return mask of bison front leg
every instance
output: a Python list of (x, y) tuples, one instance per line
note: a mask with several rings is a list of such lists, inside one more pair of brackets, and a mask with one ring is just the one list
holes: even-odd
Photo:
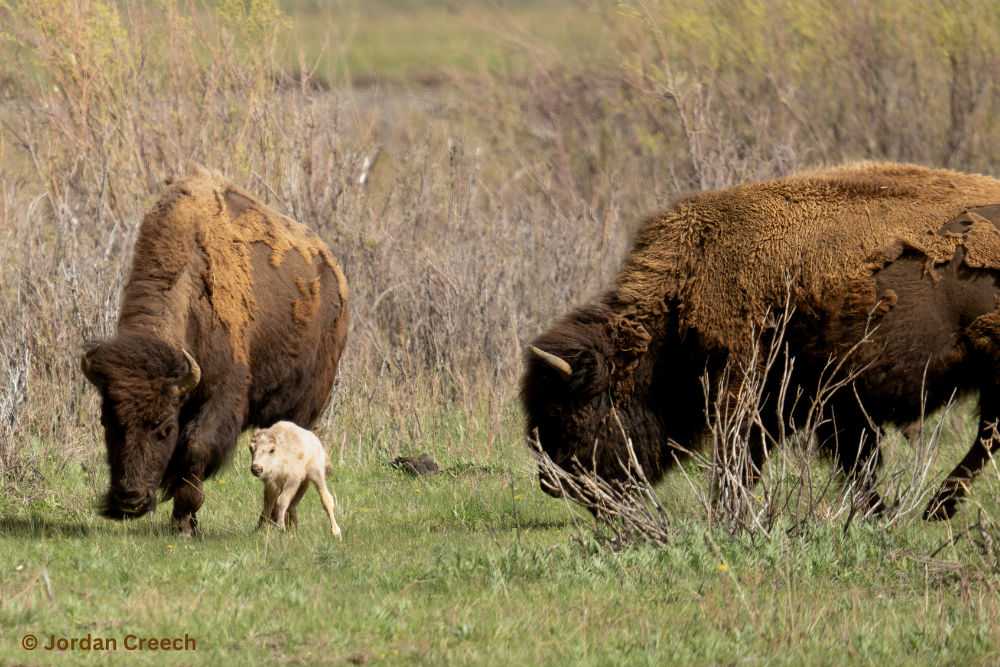
[(264, 487), (263, 504), (262, 511), (258, 523), (258, 530), (266, 523), (274, 521), (272, 517), (278, 494), (278, 489), (269, 483), (265, 483)]
[(829, 420), (815, 429), (821, 445), (832, 451), (836, 467), (845, 476), (846, 482), (852, 487), (854, 508), (865, 514), (881, 514), (886, 508), (877, 489), (877, 472), (881, 462), (881, 453), (879, 447), (879, 433), (873, 429), (869, 419), (854, 397), (834, 402), (829, 411)]
[(203, 503), (205, 496), (199, 476), (194, 474), (188, 474), (183, 479), (181, 485), (174, 494), (174, 506), (172, 516), (172, 527), (179, 533), (182, 538), (189, 539), (197, 533), (197, 524), (196, 513)]
[(199, 529), (196, 514), (204, 502), (205, 495), (202, 489), (202, 480), (217, 470), (226, 459), (228, 453), (234, 451), (242, 426), (242, 418), (245, 413), (244, 404), (231, 398), (239, 393), (219, 390), (216, 395), (222, 398), (206, 402), (200, 407), (197, 417), (190, 422), (184, 433), (183, 465), (179, 483), (175, 483), (172, 519), (172, 526), (184, 538), (193, 537)]
[(947, 477), (937, 495), (931, 500), (924, 514), (925, 520), (946, 520), (954, 516), (973, 479), (981, 470), (997, 445), (996, 430), (1000, 413), (1000, 385), (991, 381), (982, 385), (980, 392), (980, 406), (981, 416), (977, 437), (964, 458)]
[(296, 498), (300, 498), (302, 494), (299, 493), (300, 488), (304, 486), (308, 488), (302, 481), (289, 478), (279, 494), (274, 508), (272, 514), (275, 524), (280, 528), (285, 528), (289, 527), (288, 516), (289, 507), (294, 512), (293, 502)]
[[(285, 511), (284, 526), (297, 528), (298, 524), (298, 517), (296, 507), (308, 488), (308, 481), (303, 481), (298, 484), (298, 489), (294, 495), (288, 503)], [(272, 508), (269, 515), (271, 523), (278, 524), (278, 508), (276, 503)], [(285, 481), (289, 485), (294, 485), (295, 481)]]

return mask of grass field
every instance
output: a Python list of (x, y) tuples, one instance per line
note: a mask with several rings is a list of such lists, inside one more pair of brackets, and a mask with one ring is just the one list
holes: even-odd
[[(708, 519), (699, 498), (712, 486), (695, 463), (669, 476), (657, 489), (673, 520), (667, 546), (611, 550), (589, 520), (538, 491), (516, 396), (525, 344), (571, 307), (592, 300), (614, 277), (638, 220), (684, 193), (785, 175), (813, 165), (863, 159), (905, 161), (999, 176), (1000, 56), (1000, 16), (988, 2), (790, 0), (454, 3), (443, 0), (316, 1), (220, 0), (200, 4), (99, 0), (25, 0), (0, 9), (0, 664), (504, 664), (997, 665), (1000, 661), (1000, 478), (988, 469), (962, 514), (949, 524), (926, 524), (913, 513), (886, 530), (884, 520), (850, 521), (837, 498), (838, 480), (798, 525), (793, 506), (771, 530), (726, 531)], [(181, 543), (168, 529), (170, 506), (132, 523), (96, 518), (93, 504), (108, 483), (97, 396), (80, 374), (81, 344), (114, 335), (119, 298), (141, 215), (190, 159), (220, 170), (265, 202), (310, 226), (331, 246), (350, 282), (352, 328), (332, 400), (317, 428), (331, 455), (343, 542), (332, 541), (316, 494), (306, 495), (297, 532), (254, 531), (261, 488), (249, 472), (244, 440), (232, 467), (207, 483), (201, 539)], [(968, 404), (953, 412), (923, 492), (929, 494), (969, 447), (976, 416)], [(29, 632), (45, 647), (50, 638), (114, 637), (119, 648), (107, 653), (22, 648)], [(388, 468), (389, 459), (428, 451), (447, 471), (414, 481)], [(127, 651), (125, 637), (179, 637), (195, 639), (194, 652)], [(829, 464), (791, 465), (784, 488), (825, 489)], [(892, 434), (885, 445), (888, 485), (915, 460), (911, 447)]]
[[(201, 539), (180, 542), (168, 529), (169, 505), (135, 522), (115, 523), (95, 517), (91, 506), (105, 479), (92, 477), (79, 465), (42, 465), (31, 503), (7, 496), (0, 506), (0, 660), (5, 664), (366, 664), (513, 664), (988, 665), (1000, 659), (997, 553), (984, 553), (963, 540), (934, 554), (964, 524), (926, 524), (916, 518), (885, 532), (876, 520), (857, 522), (845, 533), (843, 521), (811, 521), (804, 533), (790, 538), (783, 529), (739, 540), (706, 528), (681, 474), (671, 474), (659, 489), (675, 519), (674, 539), (666, 550), (637, 546), (614, 554), (596, 543), (587, 518), (540, 492), (526, 458), (513, 453), (485, 466), (469, 460), (442, 461), (445, 471), (428, 479), (413, 479), (380, 463), (336, 466), (328, 482), (336, 497), (343, 542), (334, 540), (314, 491), (300, 504), (300, 526), (296, 531), (255, 530), (261, 484), (251, 474), (244, 439), (233, 466), (207, 485)], [(194, 637), (196, 649), (177, 653), (124, 649), (127, 638)], [(53, 638), (85, 638), (117, 638), (117, 651), (46, 651)], [(997, 480), (983, 479), (974, 498), (996, 497)], [(42, 643), (30, 653), (20, 643), (29, 633)], [(889, 446), (890, 462), (906, 448)], [(954, 456), (962, 446), (956, 442), (942, 456)]]
[(531, 3), (506, 3), (497, 21), (497, 5), (466, 5), (460, 8), (421, 2), (408, 7), (399, 7), (389, 3), (368, 3), (352, 12), (349, 8), (302, 6), (293, 2), (284, 7), (290, 23), (288, 37), (280, 46), (294, 62), (301, 56), (305, 66), (315, 69), (320, 80), (328, 85), (347, 80), (355, 85), (376, 82), (419, 85), (438, 82), (451, 71), (508, 70), (524, 62), (520, 47), (521, 39), (542, 46), (551, 53), (565, 53), (570, 49), (578, 51), (581, 43), (602, 44), (600, 15), (586, 7), (567, 2)]

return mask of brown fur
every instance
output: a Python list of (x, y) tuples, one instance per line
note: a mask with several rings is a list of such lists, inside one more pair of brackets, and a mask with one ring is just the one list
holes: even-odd
[[(341, 269), (327, 247), (311, 230), (259, 203), (219, 173), (193, 164), (186, 178), (173, 183), (144, 217), (142, 235), (135, 246), (132, 275), (125, 290), (119, 324), (163, 327), (163, 313), (173, 310), (167, 294), (182, 302), (203, 290), (210, 302), (215, 316), (228, 330), (234, 361), (245, 362), (247, 353), (246, 329), (259, 305), (254, 295), (250, 245), (263, 242), (271, 249), (269, 261), (272, 267), (279, 268), (288, 251), (296, 250), (309, 266), (318, 255), (337, 277), (338, 293), (335, 302), (347, 302), (349, 295)], [(161, 335), (172, 341), (182, 339), (183, 322), (174, 322), (174, 330), (161, 331)], [(188, 271), (192, 263), (204, 265), (197, 274)], [(192, 242), (196, 243), (201, 252), (192, 253)], [(201, 280), (190, 280), (196, 274)]]
[(808, 172), (784, 179), (691, 196), (646, 221), (615, 285), (616, 311), (626, 314), (623, 324), (641, 332), (655, 327), (667, 301), (681, 302), (681, 328), (697, 330), (707, 343), (728, 350), (747, 346), (751, 324), (759, 322), (766, 310), (784, 299), (786, 271), (795, 274), (800, 307), (819, 308), (831, 301), (849, 308), (874, 304), (872, 274), (910, 247), (928, 256), (928, 269), (950, 260), (957, 245), (966, 247), (969, 266), (997, 268), (999, 234), (995, 226), (979, 221), (963, 235), (937, 236), (941, 224), (971, 208), (1000, 202), (1000, 182), (987, 177), (906, 165), (866, 163), (837, 169)]
[[(567, 360), (574, 371), (568, 384), (538, 359), (530, 358), (522, 392), (529, 428), (546, 432), (557, 455), (590, 461), (595, 436), (604, 438), (608, 461), (597, 466), (614, 477), (617, 435), (607, 416), (613, 403), (642, 446), (637, 454), (655, 477), (672, 461), (666, 437), (690, 445), (704, 426), (704, 398), (697, 380), (707, 368), (714, 383), (730, 355), (741, 358), (765, 312), (783, 309), (789, 275), (796, 314), (787, 337), (796, 361), (796, 381), (809, 396), (828, 357), (842, 354), (863, 336), (869, 311), (881, 322), (874, 345), (862, 347), (852, 361), (875, 365), (858, 384), (863, 405), (875, 422), (907, 423), (919, 414), (921, 381), (926, 367), (932, 407), (946, 400), (952, 390), (983, 388), (983, 418), (995, 412), (990, 398), (1000, 358), (997, 278), (1000, 267), (1000, 234), (989, 205), (1000, 202), (1000, 182), (986, 177), (906, 165), (863, 163), (692, 196), (651, 217), (642, 228), (612, 289), (595, 305), (573, 313), (534, 342), (538, 348)], [(838, 426), (821, 433), (846, 473), (869, 455), (875, 438), (854, 398), (845, 396), (834, 404)], [(988, 381), (979, 369), (989, 365)]]
[[(284, 418), (309, 428), (319, 416), (334, 380), (347, 335), (349, 294), (345, 277), (325, 244), (306, 227), (287, 219), (256, 201), (216, 172), (194, 166), (186, 177), (171, 184), (144, 218), (133, 254), (132, 271), (124, 289), (116, 337), (95, 347), (86, 357), (103, 394), (102, 414), (113, 478), (104, 509), (107, 516), (139, 515), (154, 508), (156, 487), (174, 499), (174, 525), (186, 534), (195, 530), (195, 512), (202, 503), (201, 481), (217, 471), (234, 449), (240, 431), (250, 426), (268, 426)], [(202, 370), (201, 381), (190, 395), (179, 397), (174, 385), (189, 369), (181, 350), (189, 352)], [(166, 414), (173, 425), (170, 435), (162, 438), (155, 428)]]

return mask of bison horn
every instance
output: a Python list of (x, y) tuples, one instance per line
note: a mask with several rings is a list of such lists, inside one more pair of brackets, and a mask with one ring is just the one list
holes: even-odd
[(531, 351), (544, 361), (550, 366), (557, 371), (564, 380), (569, 381), (572, 374), (572, 369), (568, 363), (559, 357), (544, 351), (534, 346), (530, 346)]
[(199, 366), (190, 354), (182, 348), (182, 351), (189, 365), (189, 372), (178, 384), (179, 395), (182, 396), (193, 390), (199, 383), (201, 376), (201, 370)]
[(81, 370), (87, 380), (100, 390), (103, 388), (103, 379), (91, 370), (90, 358), (98, 349), (99, 346), (93, 348), (85, 353), (81, 360)]

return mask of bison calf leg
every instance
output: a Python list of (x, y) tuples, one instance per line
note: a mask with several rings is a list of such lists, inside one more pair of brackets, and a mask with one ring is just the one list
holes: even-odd
[(280, 528), (284, 528), (288, 526), (286, 521), (289, 508), (294, 512), (294, 507), (291, 507), (293, 501), (299, 493), (302, 483), (296, 480), (288, 479), (278, 496), (272, 516), (276, 524)]
[(305, 494), (309, 487), (308, 479), (300, 482), (298, 489), (288, 505), (286, 516), (286, 526), (297, 528), (298, 524), (297, 505)]
[[(333, 504), (333, 499), (327, 487), (325, 478), (319, 474), (310, 475), (312, 481), (316, 486), (320, 496), (322, 504), (329, 517), (331, 524), (331, 531), (334, 536), (341, 540), (341, 532), (334, 517)], [(305, 485), (308, 486), (308, 480)]]
[(258, 523), (258, 530), (266, 523), (274, 521), (273, 514), (278, 494), (277, 489), (265, 483), (264, 487), (263, 504), (261, 514)]
[(182, 538), (192, 538), (197, 532), (196, 512), (203, 504), (205, 497), (199, 477), (194, 475), (184, 476), (182, 483), (175, 493), (172, 517), (172, 528), (178, 532)]

